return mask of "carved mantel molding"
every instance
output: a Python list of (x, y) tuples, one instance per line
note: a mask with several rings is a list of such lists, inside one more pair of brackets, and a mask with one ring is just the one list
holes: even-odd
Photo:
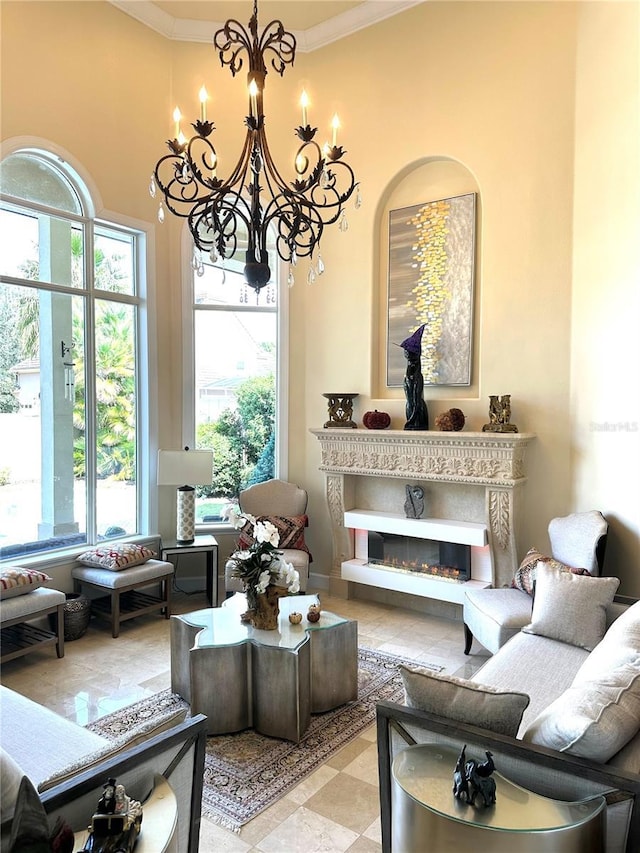
[(345, 509), (349, 509), (353, 490), (352, 476), (412, 479), (429, 482), (457, 483), (463, 486), (484, 486), (486, 523), (492, 556), (494, 586), (501, 586), (509, 583), (518, 564), (515, 536), (515, 498), (526, 478), (524, 463), (526, 447), (536, 437), (529, 433), (456, 432), (349, 429), (311, 429), (321, 445), (320, 471), (325, 472), (327, 501), (332, 523), (334, 554), (331, 576), (331, 589), (338, 594), (346, 592), (340, 578), (341, 563), (353, 556), (353, 537), (345, 530), (342, 519)]

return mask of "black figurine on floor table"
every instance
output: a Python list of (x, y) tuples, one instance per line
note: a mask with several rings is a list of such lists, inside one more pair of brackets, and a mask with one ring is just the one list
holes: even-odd
[(406, 422), (403, 430), (429, 430), (429, 424), (427, 407), (423, 397), (424, 382), (421, 367), (421, 342), (424, 329), (426, 324), (423, 324), (410, 336), (399, 345), (403, 348), (407, 364), (404, 382), (404, 388), (406, 399)]

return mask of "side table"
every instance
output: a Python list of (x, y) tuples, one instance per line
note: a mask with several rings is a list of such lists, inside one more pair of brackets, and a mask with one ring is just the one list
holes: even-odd
[[(209, 606), (214, 606), (217, 602), (217, 579), (218, 543), (214, 536), (208, 535), (197, 535), (192, 543), (182, 544), (174, 540), (163, 541), (161, 549), (161, 559), (166, 562), (172, 556), (178, 557), (183, 554), (193, 554), (204, 553), (206, 557), (206, 593)], [(177, 577), (177, 564), (174, 578)], [(215, 602), (214, 599), (214, 589), (215, 591)]]
[[(573, 853), (601, 853), (604, 849), (605, 800), (602, 796), (576, 802), (565, 802), (540, 796), (509, 781), (498, 772), (492, 774), (496, 784), (496, 803), (486, 808), (474, 807), (453, 795), (453, 773), (458, 756), (453, 749), (434, 744), (420, 744), (407, 748), (397, 755), (392, 764), (392, 853), (423, 853), (428, 838), (430, 853), (449, 853), (456, 850), (490, 850), (494, 853)], [(484, 756), (468, 754), (467, 758), (475, 757), (484, 761)]]

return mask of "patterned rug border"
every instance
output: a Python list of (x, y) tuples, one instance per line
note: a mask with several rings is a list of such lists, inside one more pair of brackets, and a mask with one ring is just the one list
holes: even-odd
[[(235, 832), (286, 794), (315, 770), (375, 722), (375, 706), (378, 701), (404, 701), (404, 689), (398, 666), (404, 664), (441, 672), (444, 667), (360, 646), (358, 650), (358, 700), (328, 712), (312, 715), (310, 726), (298, 744), (263, 736), (251, 730), (228, 735), (212, 736), (207, 739), (203, 791), (202, 814), (220, 826)], [(93, 722), (86, 728), (112, 740), (119, 740), (129, 728), (175, 708), (189, 708), (184, 699), (167, 689)]]

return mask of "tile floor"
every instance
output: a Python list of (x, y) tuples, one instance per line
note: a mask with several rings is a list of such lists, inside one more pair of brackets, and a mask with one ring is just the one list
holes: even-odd
[[(203, 818), (200, 853), (248, 853), (252, 851), (263, 853), (377, 853), (381, 850), (375, 733), (373, 725), (284, 797), (234, 834)], [(123, 623), (119, 639), (112, 639), (106, 623), (92, 621), (86, 634), (80, 639), (66, 644), (65, 657), (59, 661), (51, 648), (11, 661), (2, 667), (2, 683), (82, 725), (170, 686), (169, 622), (153, 614)], [(358, 621), (359, 645), (413, 658), (419, 663), (440, 663), (448, 675), (469, 676), (486, 660), (475, 645), (471, 657), (464, 656), (462, 623), (393, 607), (356, 600), (337, 599), (322, 593), (322, 607)], [(205, 595), (175, 592), (173, 606), (175, 614), (206, 607)]]

